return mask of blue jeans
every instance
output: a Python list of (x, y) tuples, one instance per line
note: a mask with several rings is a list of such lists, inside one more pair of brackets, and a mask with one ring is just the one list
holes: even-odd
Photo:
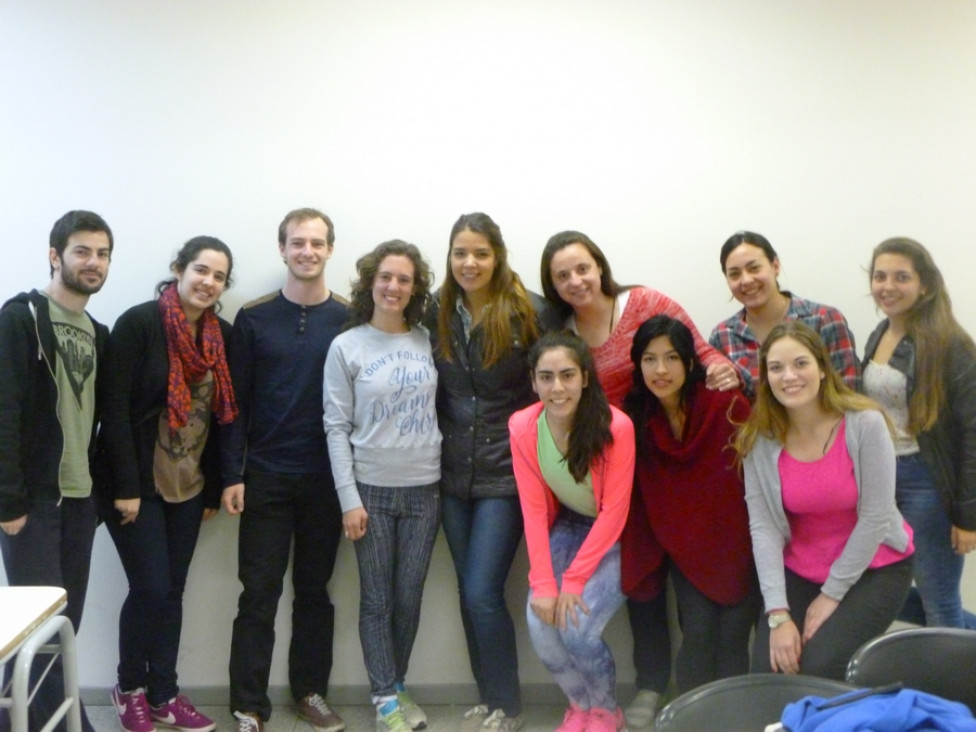
[(290, 690), (296, 701), (313, 692), (326, 697), (333, 661), (334, 609), (327, 587), (333, 573), (341, 532), (341, 513), (331, 473), (282, 474), (248, 471), (245, 476), (245, 509), (242, 513), (238, 543), (238, 575), (243, 587), (233, 628), (229, 666), (231, 711), (254, 712), (268, 721), (273, 707), (267, 693), (275, 638), (275, 620), (291, 551), (294, 544), (292, 581), (294, 590), (288, 669)]
[[(578, 611), (579, 625), (568, 622), (565, 631), (541, 621), (531, 609), (531, 592), (527, 609), (528, 630), (534, 649), (570, 702), (585, 710), (592, 708), (616, 710), (617, 705), (615, 693), (616, 671), (611, 650), (601, 636), (605, 626), (625, 601), (620, 585), (620, 548), (618, 542), (608, 550), (584, 586), (582, 597), (590, 611), (588, 615)], [(550, 547), (553, 569), (558, 585), (588, 535), (593, 520), (563, 509), (550, 531)]]
[(506, 580), (523, 532), (523, 521), (518, 496), (468, 500), (444, 493), (442, 523), (457, 574), (461, 615), (473, 674), (477, 683), (480, 701), (492, 710), (500, 708), (510, 717), (520, 714), (521, 710), (515, 628), (505, 601), (504, 593)]
[(419, 623), (423, 590), (440, 521), (439, 484), (411, 487), (379, 487), (359, 483), (358, 488), (368, 519), (365, 535), (354, 543), (360, 574), (360, 603), (359, 634), (373, 698), (394, 696), (396, 683), (404, 681)]
[(198, 538), (203, 509), (203, 497), (201, 493), (192, 499), (177, 503), (169, 503), (157, 496), (141, 499), (139, 514), (135, 521), (122, 525), (119, 513), (114, 510), (106, 520), (108, 530), (115, 544), (129, 584), (129, 591), (120, 613), (118, 683), (123, 692), (144, 687), (149, 704), (160, 706), (179, 694), (176, 669), (182, 626), (182, 599), (190, 564)]
[[(53, 501), (37, 501), (29, 510), (26, 524), (16, 536), (9, 536), (0, 531), (0, 546), (9, 586), (45, 585), (65, 588), (67, 596), (67, 605), (64, 614), (71, 622), (75, 633), (79, 630), (88, 586), (91, 555), (96, 525), (96, 510), (92, 498), (63, 498), (59, 504)], [(60, 655), (34, 698), (29, 710), (29, 729), (38, 729), (58, 707), (63, 696), (63, 673)], [(39, 657), (32, 668), (32, 684), (47, 663)], [(93, 730), (82, 705), (81, 712), (83, 730)], [(7, 722), (5, 712), (0, 715), (0, 729), (4, 729)], [(63, 719), (55, 729), (63, 731), (66, 727)]]
[(897, 507), (913, 530), (915, 550), (914, 588), (898, 619), (925, 626), (964, 627), (976, 627), (976, 617), (962, 609), (960, 586), (965, 557), (956, 554), (951, 545), (951, 521), (940, 499), (938, 491), (928, 467), (920, 453), (897, 457), (896, 490)]

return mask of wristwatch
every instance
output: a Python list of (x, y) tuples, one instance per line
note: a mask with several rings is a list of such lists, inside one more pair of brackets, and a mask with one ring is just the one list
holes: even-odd
[(776, 611), (769, 613), (767, 617), (769, 629), (775, 629), (792, 619), (788, 611), (782, 610), (784, 611)]

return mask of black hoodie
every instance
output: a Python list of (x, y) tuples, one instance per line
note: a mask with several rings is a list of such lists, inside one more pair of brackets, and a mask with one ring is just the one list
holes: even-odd
[[(57, 365), (55, 336), (50, 318), (48, 299), (36, 290), (18, 295), (5, 303), (0, 311), (0, 521), (11, 521), (27, 514), (36, 500), (60, 500), (59, 472), (64, 442), (58, 411), (58, 389), (55, 377)], [(93, 320), (97, 366), (102, 368), (109, 329)], [(89, 459), (93, 455), (95, 440), (89, 439)], [(92, 439), (97, 425), (97, 415), (92, 424)], [(101, 375), (96, 374), (96, 385)]]

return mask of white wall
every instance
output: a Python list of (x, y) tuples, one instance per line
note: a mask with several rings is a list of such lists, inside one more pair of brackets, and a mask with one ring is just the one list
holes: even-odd
[[(283, 272), (275, 251), (276, 224), (287, 210), (302, 205), (320, 206), (336, 221), (336, 254), (329, 266), (330, 284), (344, 293), (357, 256), (384, 239), (399, 237), (418, 243), (442, 274), (450, 226), (461, 212), (486, 210), (502, 225), (516, 269), (537, 289), (539, 252), (550, 234), (569, 227), (586, 231), (606, 250), (620, 281), (656, 286), (682, 303), (705, 332), (734, 309), (716, 262), (720, 245), (735, 229), (752, 228), (766, 234), (780, 251), (786, 288), (842, 308), (862, 345), (876, 320), (864, 272), (871, 247), (892, 234), (914, 235), (931, 249), (946, 275), (960, 321), (976, 333), (976, 293), (972, 287), (976, 180), (976, 4), (946, 0), (656, 2), (645, 0), (498, 2), (368, 0), (358, 4), (330, 0), (165, 2), (1, 0), (0, 13), (0, 211), (6, 278), (0, 297), (47, 282), (46, 239), (53, 221), (70, 208), (92, 208), (107, 217), (118, 243), (107, 287), (90, 302), (93, 315), (110, 323), (127, 307), (149, 297), (179, 244), (197, 233), (220, 235), (235, 251), (237, 284), (224, 299), (228, 318), (242, 303), (279, 285)], [(222, 515), (203, 529), (187, 592), (181, 680), (187, 686), (223, 686), (237, 593), (234, 519)], [(470, 683), (449, 557), (438, 543), (410, 680), (416, 684)], [(81, 644), (83, 687), (108, 687), (114, 682), (116, 619), (126, 584), (112, 544), (100, 529)], [(338, 607), (336, 686), (365, 684), (356, 629), (357, 576), (352, 551), (343, 546), (333, 585)], [(612, 632), (623, 681), (632, 680), (627, 634), (619, 617)], [(520, 650), (524, 682), (549, 682), (526, 641)], [(512, 604), (521, 619), (526, 567), (522, 556), (510, 582)], [(285, 643), (277, 644), (272, 684), (285, 685)], [(971, 562), (965, 578), (967, 605), (976, 609), (976, 564)], [(284, 602), (278, 629), (287, 638), (288, 612)]]

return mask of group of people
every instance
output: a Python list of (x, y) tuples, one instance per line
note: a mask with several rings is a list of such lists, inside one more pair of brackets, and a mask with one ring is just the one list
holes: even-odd
[[(541, 260), (542, 297), (528, 291), (511, 267), (499, 226), (483, 212), (461, 215), (449, 234), (445, 281), (435, 293), (430, 267), (415, 245), (395, 239), (360, 257), (348, 302), (326, 287), (325, 269), (336, 239), (332, 220), (317, 209), (289, 211), (278, 228), (278, 251), (287, 271), (282, 289), (243, 306), (231, 326), (217, 315), (220, 297), (232, 280), (233, 256), (222, 240), (200, 235), (182, 246), (155, 298), (123, 313), (110, 333), (84, 311), (107, 277), (114, 240), (106, 222), (90, 211), (69, 211), (51, 230), (51, 284), (8, 301), (0, 312), (0, 543), (9, 583), (65, 586), (73, 627), (80, 626), (96, 521), (105, 521), (130, 585), (120, 614), (118, 683), (111, 697), (127, 732), (151, 732), (156, 726), (205, 731), (217, 726), (178, 691), (177, 666), (185, 582), (202, 522), (222, 508), (239, 518), (238, 573), (242, 588), (230, 646), (230, 707), (240, 732), (261, 732), (272, 714), (268, 692), (275, 618), (292, 545), (294, 595), (288, 676), (298, 715), (325, 732), (341, 731), (345, 724), (327, 702), (335, 614), (328, 588), (342, 536), (353, 542), (360, 575), (359, 633), (378, 727), (396, 732), (423, 728), (427, 717), (404, 686), (434, 541), (442, 525), (457, 575), (461, 618), (479, 701), (459, 719), (462, 729), (518, 730), (522, 723), (515, 630), (503, 589), (523, 533), (529, 556), (527, 623), (533, 647), (568, 699), (562, 732), (602, 732), (650, 725), (673, 672), (665, 587), (673, 586), (683, 638), (673, 668), (678, 691), (751, 670), (841, 677), (852, 651), (896, 620), (963, 627), (976, 619), (962, 608), (959, 587), (964, 557), (976, 544), (976, 345), (954, 319), (942, 276), (924, 246), (904, 237), (885, 241), (871, 255), (870, 289), (883, 318), (858, 362), (853, 336), (839, 311), (779, 290), (779, 258), (764, 236), (739, 231), (721, 248), (720, 263), (731, 293), (744, 307), (703, 339), (682, 307), (655, 289), (617, 284), (602, 250), (582, 232), (564, 231), (549, 239)], [(637, 696), (624, 713), (616, 701), (614, 660), (601, 632), (626, 601), (634, 642)], [(57, 666), (31, 705), (40, 719), (56, 708)]]

